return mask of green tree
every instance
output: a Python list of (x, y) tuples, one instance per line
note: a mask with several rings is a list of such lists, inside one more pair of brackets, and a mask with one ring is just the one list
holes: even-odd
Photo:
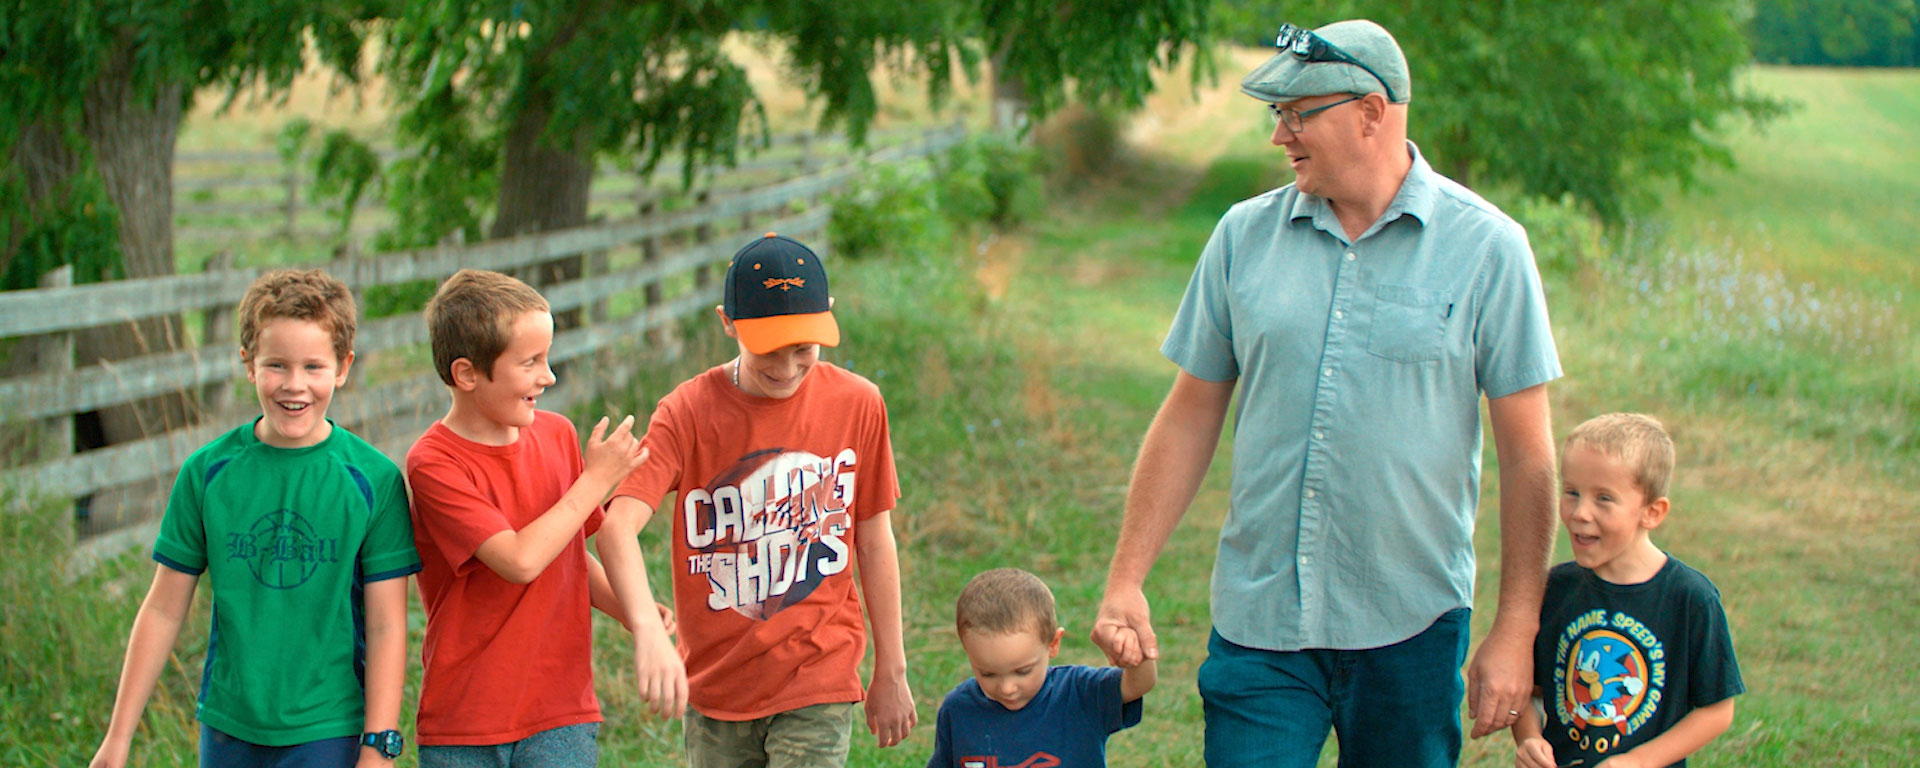
[[(203, 87), (224, 87), (230, 96), (244, 86), (259, 84), (268, 92), (283, 92), (303, 66), (304, 36), (310, 35), (327, 61), (350, 76), (359, 51), (361, 3), (320, 4), (282, 0), (75, 0), (52, 3), (29, 0), (0, 0), (0, 159), (0, 268), (9, 288), (32, 287), (43, 272), (63, 264), (75, 264), (79, 282), (173, 274), (172, 173), (176, 137), (183, 112)], [(161, 318), (82, 334), (75, 351), (80, 363), (120, 359), (177, 346), (181, 330), (177, 318)], [(108, 442), (117, 442), (180, 423), (185, 417), (183, 398), (164, 398), (135, 409), (116, 409), (102, 416)]]
[[(1465, 4), (1448, 0), (1341, 0), (1288, 19), (1269, 18), (1274, 29), (1283, 20), (1314, 26), (1345, 18), (1370, 18), (1393, 32), (1408, 57), (1413, 82), (1412, 135), (1437, 166), (1461, 183), (1505, 182), (1553, 200), (1569, 195), (1610, 223), (1619, 223), (1632, 208), (1650, 203), (1656, 177), (1690, 182), (1701, 162), (1731, 162), (1719, 135), (1735, 120), (1765, 121), (1784, 106), (1741, 86), (1736, 75), (1751, 61), (1741, 29), (1743, 0), (1698, 0), (1679, 4), (1660, 0), (1623, 0), (1599, 4), (1533, 0)], [(1250, 2), (1223, 0), (1235, 8), (1235, 41), (1253, 34)]]
[(495, 212), (486, 235), (500, 237), (584, 224), (595, 156), (602, 154), (636, 158), (649, 169), (669, 152), (683, 156), (688, 175), (700, 164), (731, 163), (742, 143), (766, 139), (767, 122), (742, 69), (721, 48), (728, 35), (784, 52), (787, 75), (822, 108), (822, 123), (844, 125), (858, 141), (879, 107), (870, 75), (878, 67), (924, 73), (936, 102), (957, 70), (971, 73), (986, 51), (1000, 66), (1001, 80), (1016, 82), (1042, 111), (1059, 103), (1070, 81), (1083, 97), (1137, 103), (1151, 87), (1151, 67), (1170, 65), (1184, 44), (1200, 39), (1208, 4), (1199, 0), (1093, 1), (829, 0), (713, 2), (709, 0), (472, 0), (406, 6), (391, 23), (385, 68), (394, 81), (419, 85), (398, 91), (401, 140), (419, 151), (387, 173), (388, 190), (403, 227), (388, 244), (423, 245), (456, 234), (479, 237), (484, 210)]

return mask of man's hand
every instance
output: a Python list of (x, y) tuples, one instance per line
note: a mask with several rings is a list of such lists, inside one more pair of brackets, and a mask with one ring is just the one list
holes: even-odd
[(1516, 745), (1516, 753), (1515, 764), (1516, 768), (1557, 768), (1550, 744), (1543, 738), (1535, 736), (1524, 740)]
[(1531, 705), (1532, 686), (1532, 636), (1527, 632), (1503, 628), (1496, 617), (1494, 628), (1482, 642), (1469, 667), (1467, 678), (1468, 706), (1470, 715), (1474, 721), (1471, 737), (1477, 739), (1511, 726), (1518, 718), (1518, 711)]
[(1141, 589), (1109, 589), (1102, 601), (1091, 634), (1091, 641), (1104, 652), (1112, 666), (1133, 667), (1147, 660), (1157, 660), (1159, 655), (1156, 637), (1151, 626), (1149, 605)]
[[(664, 631), (657, 631), (650, 627), (642, 627), (636, 636), (635, 668), (639, 694), (656, 716), (678, 719), (684, 714), (688, 698), (688, 684), (684, 663), (673, 643)], [(671, 611), (665, 613), (667, 621), (671, 621)]]
[(635, 418), (629, 414), (610, 434), (605, 434), (609, 421), (606, 417), (601, 418), (590, 434), (584, 454), (584, 474), (592, 476), (611, 489), (644, 463), (647, 453), (641, 447), (640, 440), (631, 433)]
[(884, 673), (876, 671), (864, 703), (867, 726), (872, 734), (876, 736), (878, 746), (883, 748), (895, 746), (905, 740), (917, 722), (917, 712), (904, 672)]

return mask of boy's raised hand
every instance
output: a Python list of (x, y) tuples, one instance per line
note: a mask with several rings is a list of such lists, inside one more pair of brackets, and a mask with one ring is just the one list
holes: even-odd
[(590, 434), (584, 456), (585, 469), (584, 473), (603, 483), (610, 490), (646, 461), (647, 451), (641, 447), (640, 440), (631, 433), (635, 418), (628, 414), (610, 434), (606, 434), (609, 418), (604, 417), (599, 420)]

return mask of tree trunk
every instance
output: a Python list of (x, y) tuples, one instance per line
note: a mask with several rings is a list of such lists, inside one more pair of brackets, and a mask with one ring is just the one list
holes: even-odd
[(7, 272), (13, 259), (18, 255), (24, 234), (38, 225), (47, 212), (65, 209), (72, 201), (68, 182), (81, 168), (81, 158), (59, 128), (45, 120), (38, 120), (23, 127), (8, 163), (19, 170), (25, 185), (26, 210), (7, 212), (0, 220), (9, 223), (4, 242), (0, 242), (0, 274)]
[[(546, 133), (551, 119), (550, 96), (539, 92), (527, 100), (528, 105), (516, 116), (505, 142), (497, 215), (490, 232), (490, 238), (502, 238), (579, 226), (587, 223), (593, 167), (592, 148), (584, 129), (560, 139), (558, 145), (547, 140)], [(581, 277), (584, 257), (575, 255), (536, 265), (518, 275), (536, 288)], [(578, 326), (578, 311), (555, 313), (557, 330)]]
[(994, 130), (1000, 133), (1015, 136), (1024, 135), (1028, 125), (1028, 112), (1029, 98), (1024, 82), (1012, 73), (1007, 65), (1011, 48), (1004, 46), (993, 55), (991, 64), (993, 83), (992, 105)]
[[(183, 104), (183, 89), (180, 83), (159, 84), (147, 90), (134, 82), (133, 39), (131, 30), (123, 32), (84, 95), (81, 134), (91, 147), (107, 193), (117, 209), (120, 250), (128, 279), (175, 274), (172, 234), (172, 166)], [(82, 331), (76, 342), (76, 364), (82, 366), (174, 350), (183, 346), (181, 318), (174, 314)], [(156, 397), (101, 412), (102, 436), (107, 444), (127, 442), (185, 425), (191, 412), (185, 393)]]

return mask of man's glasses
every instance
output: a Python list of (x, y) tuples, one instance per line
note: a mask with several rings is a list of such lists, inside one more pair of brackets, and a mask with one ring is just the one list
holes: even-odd
[(1277, 122), (1286, 126), (1291, 132), (1296, 133), (1303, 131), (1305, 119), (1337, 106), (1362, 99), (1364, 96), (1354, 95), (1341, 100), (1303, 111), (1281, 107), (1276, 104), (1268, 104), (1269, 115)]
[(1275, 46), (1282, 51), (1290, 51), (1299, 59), (1308, 63), (1341, 63), (1356, 66), (1369, 73), (1383, 86), (1389, 101), (1398, 102), (1396, 94), (1381, 76), (1370, 67), (1310, 30), (1284, 23), (1276, 37)]

